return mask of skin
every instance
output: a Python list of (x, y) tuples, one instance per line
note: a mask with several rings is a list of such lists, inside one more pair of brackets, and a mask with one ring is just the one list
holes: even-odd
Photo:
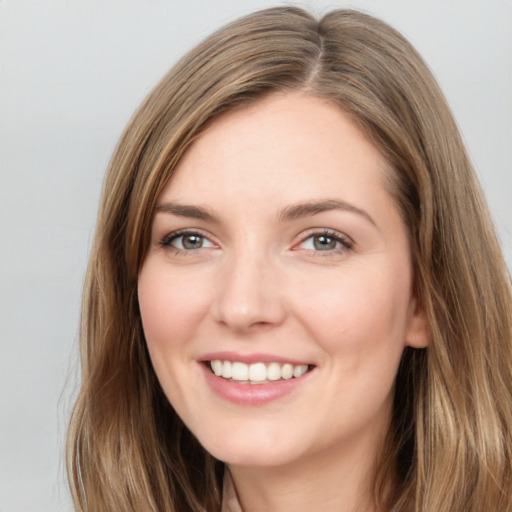
[[(369, 497), (372, 471), (390, 421), (394, 379), (404, 346), (425, 347), (427, 340), (424, 315), (412, 293), (412, 271), (407, 231), (392, 196), (385, 188), (387, 164), (379, 152), (340, 109), (320, 99), (301, 93), (273, 94), (250, 107), (227, 114), (213, 123), (188, 150), (160, 197), (152, 229), (152, 242), (138, 279), (139, 302), (149, 353), (162, 387), (177, 412), (207, 450), (228, 464), (244, 511), (371, 510)], [(280, 398), (257, 406), (234, 403), (215, 394), (206, 381), (202, 355), (216, 351), (247, 355), (262, 353), (305, 362), (313, 368), (292, 391)], [(317, 213), (305, 210), (286, 216), (294, 205), (315, 202), (336, 201), (346, 206)], [(186, 211), (169, 208), (168, 204), (201, 207), (215, 218), (191, 218)], [(197, 238), (187, 238), (171, 235), (180, 229), (192, 230)], [(193, 240), (198, 248), (190, 250), (182, 243)]]

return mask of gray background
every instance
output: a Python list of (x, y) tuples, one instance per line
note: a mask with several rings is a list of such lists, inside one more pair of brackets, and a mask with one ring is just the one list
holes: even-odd
[[(64, 475), (62, 457), (66, 421), (77, 379), (76, 345), (81, 288), (102, 177), (115, 144), (131, 113), (165, 71), (186, 51), (214, 29), (241, 14), (278, 3), (260, 0), (60, 0), (0, 0), (0, 352), (0, 512), (71, 511)], [(487, 195), (509, 265), (512, 267), (512, 0), (321, 1), (296, 2), (319, 13), (335, 7), (356, 7), (375, 13), (401, 30), (417, 47), (432, 68), (450, 102)]]

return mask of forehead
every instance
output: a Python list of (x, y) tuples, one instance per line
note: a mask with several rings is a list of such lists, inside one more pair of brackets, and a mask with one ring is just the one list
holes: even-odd
[(180, 161), (163, 195), (190, 195), (227, 188), (234, 194), (252, 194), (271, 182), (276, 191), (291, 193), (300, 186), (309, 188), (312, 194), (321, 193), (323, 188), (329, 188), (335, 183), (367, 191), (372, 188), (383, 185), (388, 171), (385, 159), (351, 119), (338, 107), (324, 100), (304, 94), (294, 93), (283, 94), (279, 93), (267, 97), (248, 107), (228, 113), (216, 120), (199, 136)]

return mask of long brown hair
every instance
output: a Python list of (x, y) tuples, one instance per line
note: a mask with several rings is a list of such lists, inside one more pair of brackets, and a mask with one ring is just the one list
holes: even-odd
[(447, 104), (427, 67), (411, 45), (391, 27), (373, 17), (350, 10), (334, 11), (317, 20), (299, 8), (282, 7), (256, 12), (221, 29), (183, 58), (162, 80), (134, 115), (118, 144), (105, 179), (97, 226), (84, 289), (81, 335), (82, 384), (70, 425), (68, 439), (68, 473), (77, 511), (219, 511), (223, 466), (205, 451), (179, 419), (159, 387), (148, 356), (137, 303), (137, 276), (147, 249), (155, 202), (183, 153), (206, 126), (223, 113), (247, 105), (272, 92), (300, 90), (331, 101), (352, 117), (385, 157), (393, 170), (389, 185), (409, 229), (416, 293), (428, 317), (430, 343), (427, 349), (405, 349), (395, 384), (395, 400), (392, 424), (375, 475), (375, 501), (380, 508), (397, 512), (482, 511), (504, 512), (512, 510), (512, 303), (510, 279), (478, 184)]

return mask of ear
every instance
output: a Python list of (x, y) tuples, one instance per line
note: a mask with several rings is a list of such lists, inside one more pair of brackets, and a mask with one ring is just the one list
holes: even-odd
[(408, 323), (405, 341), (406, 346), (409, 346), (413, 348), (424, 348), (428, 346), (429, 342), (429, 333), (426, 315), (423, 307), (420, 302), (416, 297), (412, 297), (410, 302), (408, 316)]

